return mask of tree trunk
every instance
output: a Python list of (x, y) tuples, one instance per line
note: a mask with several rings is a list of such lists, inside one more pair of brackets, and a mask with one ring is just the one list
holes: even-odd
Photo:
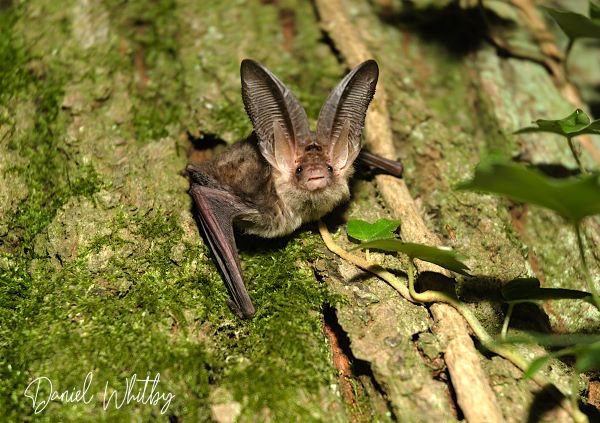
[[(315, 225), (306, 225), (289, 237), (272, 241), (242, 236), (238, 243), (249, 292), (259, 312), (252, 320), (240, 320), (226, 307), (227, 293), (198, 231), (183, 171), (187, 162), (201, 160), (252, 132), (240, 97), (239, 64), (246, 56), (261, 61), (294, 91), (313, 123), (324, 100), (354, 61), (343, 40), (353, 36), (380, 65), (381, 75), (376, 98), (390, 122), (394, 145), (405, 166), (404, 181), (428, 236), (463, 253), (474, 277), (456, 277), (456, 292), (493, 336), (499, 333), (506, 308), (499, 299), (502, 284), (518, 277), (536, 276), (545, 287), (586, 289), (573, 230), (563, 219), (546, 210), (484, 195), (454, 191), (454, 185), (469, 178), (481, 157), (498, 152), (560, 175), (573, 173), (575, 163), (565, 140), (545, 134), (516, 136), (513, 132), (538, 118), (561, 118), (581, 106), (578, 89), (557, 70), (562, 64), (535, 35), (528, 11), (533, 10), (543, 25), (545, 17), (527, 1), (498, 2), (436, 1), (343, 0), (331, 18), (325, 3), (287, 0), (106, 2), (84, 0), (13, 2), (0, 2), (0, 407), (9, 421), (32, 421), (38, 413), (50, 421), (124, 420), (215, 421), (448, 421), (571, 421), (568, 404), (537, 385), (510, 362), (473, 345), (466, 331), (444, 326), (455, 309), (407, 302), (390, 286), (326, 251)], [(599, 313), (590, 305), (575, 300), (516, 307), (510, 333), (532, 330), (559, 333), (598, 332)], [(342, 223), (350, 217), (372, 221), (402, 213), (387, 201), (381, 178), (359, 169), (350, 204), (325, 219), (339, 243), (351, 249)], [(480, 382), (489, 389), (499, 415), (478, 416), (460, 382), (481, 367)], [(600, 75), (583, 43), (569, 58), (575, 80), (587, 87), (600, 83)], [(587, 219), (584, 228), (593, 278), (600, 276), (600, 220)], [(542, 372), (564, 393), (570, 390), (572, 363), (557, 361)], [(576, 387), (591, 414), (600, 402), (597, 377), (581, 376)], [(371, 251), (369, 257), (403, 278), (408, 261)], [(583, 164), (597, 170), (598, 138), (582, 141)], [(376, 151), (373, 125), (367, 125), (367, 148)], [(342, 36), (339, 18), (347, 20), (354, 33)], [(537, 347), (521, 351), (530, 360), (544, 351)]]

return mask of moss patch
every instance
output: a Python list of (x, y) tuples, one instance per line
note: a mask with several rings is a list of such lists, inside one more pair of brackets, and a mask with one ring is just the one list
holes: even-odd
[[(259, 313), (252, 321), (240, 321), (226, 306), (227, 293), (193, 219), (185, 180), (178, 174), (186, 162), (177, 145), (185, 131), (215, 132), (224, 137), (247, 135), (249, 128), (239, 97), (237, 44), (240, 38), (239, 22), (227, 5), (180, 1), (87, 3), (74, 1), (57, 8), (50, 0), (10, 7), (2, 17), (0, 59), (14, 66), (2, 68), (1, 147), (11, 155), (0, 168), (22, 182), (24, 193), (0, 214), (0, 408), (11, 421), (101, 421), (162, 420), (161, 406), (134, 402), (116, 409), (114, 399), (104, 408), (104, 389), (124, 395), (126, 381), (160, 375), (159, 391), (176, 395), (165, 414), (188, 421), (206, 421), (224, 405), (238, 404), (242, 420), (269, 419), (327, 420), (341, 418), (343, 411), (334, 390), (335, 375), (322, 329), (322, 304), (333, 301), (323, 285), (316, 282), (308, 263), (315, 258), (317, 235), (305, 232), (281, 241), (249, 240), (242, 244), (244, 273)], [(279, 65), (278, 71), (314, 113), (341, 72), (335, 60), (319, 42), (320, 33), (311, 6), (303, 3), (295, 12), (299, 23), (308, 29), (297, 38), (297, 51), (308, 52), (279, 59), (269, 48), (280, 33), (278, 6), (249, 3), (247, 15), (261, 18), (254, 24), (263, 50), (248, 55)], [(89, 371), (94, 376), (88, 393), (95, 395), (91, 404), (51, 402), (41, 414), (34, 417), (31, 400), (23, 394), (28, 383), (38, 377), (48, 377), (59, 392), (81, 388)], [(207, 43), (219, 33), (226, 35), (222, 44), (200, 49), (189, 38), (195, 20), (212, 22), (201, 26), (201, 41)], [(39, 396), (50, 393), (47, 385), (42, 387)], [(320, 56), (326, 66), (316, 67)], [(60, 30), (47, 34), (57, 24)]]

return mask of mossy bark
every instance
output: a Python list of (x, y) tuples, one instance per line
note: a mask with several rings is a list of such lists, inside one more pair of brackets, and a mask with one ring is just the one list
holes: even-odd
[[(250, 322), (237, 319), (225, 305), (227, 294), (193, 218), (186, 180), (181, 173), (192, 145), (219, 139), (231, 144), (251, 131), (239, 94), (239, 61), (248, 56), (263, 62), (295, 92), (313, 121), (324, 99), (346, 71), (327, 37), (320, 31), (318, 14), (310, 2), (286, 0), (107, 2), (38, 0), (30, 2), (0, 2), (0, 410), (7, 421), (129, 421), (133, 420), (216, 421), (451, 421), (461, 418), (443, 362), (444, 341), (431, 333), (432, 320), (426, 307), (405, 302), (387, 285), (324, 253), (318, 236), (310, 224), (284, 240), (241, 239), (240, 246), (245, 276), (259, 313)], [(545, 285), (585, 289), (571, 227), (550, 213), (490, 197), (452, 191), (454, 185), (470, 176), (474, 166), (487, 151), (501, 151), (535, 164), (555, 162), (573, 168), (567, 144), (551, 137), (514, 137), (513, 131), (539, 117), (561, 117), (571, 111), (540, 64), (499, 56), (477, 33), (451, 40), (440, 29), (465, 12), (449, 2), (431, 2), (418, 25), (405, 23), (401, 3), (345, 1), (353, 21), (379, 63), (394, 131), (412, 194), (419, 199), (430, 229), (468, 257), (475, 279), (458, 279), (458, 290), (491, 332), (498, 332), (503, 314), (498, 291), (502, 283), (517, 277), (536, 275)], [(504, 359), (481, 356), (507, 421), (525, 421), (540, 390)], [(598, 313), (584, 303), (558, 302), (516, 313), (516, 322), (538, 319), (536, 328), (565, 332), (598, 331)], [(91, 403), (52, 401), (37, 415), (24, 391), (33, 379), (47, 376), (58, 393), (82, 387), (87, 373), (92, 372)], [(324, 331), (323, 305), (334, 304), (357, 374), (340, 381)], [(359, 172), (350, 206), (332, 215), (369, 219), (391, 216), (367, 175)], [(157, 390), (175, 395), (162, 415), (164, 400), (154, 405), (135, 401), (117, 408), (111, 393), (123, 394), (134, 373), (139, 379), (161, 374)], [(550, 376), (560, 387), (568, 384), (568, 366), (557, 362)], [(589, 219), (585, 228), (589, 244), (598, 246), (600, 222)], [(375, 253), (371, 255), (401, 274), (407, 263)], [(546, 419), (566, 419), (564, 411), (556, 408), (543, 414)], [(599, 258), (590, 253), (591, 270), (597, 279)], [(340, 394), (342, 384), (351, 383), (350, 396)], [(44, 384), (38, 400), (51, 390)]]

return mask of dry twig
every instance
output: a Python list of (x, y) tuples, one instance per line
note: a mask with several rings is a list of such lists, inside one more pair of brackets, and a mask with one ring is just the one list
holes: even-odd
[[(500, 408), (486, 376), (481, 367), (479, 356), (474, 346), (463, 318), (456, 310), (447, 304), (435, 303), (430, 309), (436, 322), (433, 330), (448, 340), (446, 351), (448, 367), (461, 409), (469, 422), (500, 422), (504, 421)], [(385, 201), (403, 222), (401, 229), (403, 239), (407, 241), (439, 245), (440, 239), (428, 230), (404, 182), (391, 176), (379, 175), (376, 180), (379, 189)], [(324, 31), (328, 33), (350, 68), (372, 56), (360, 37), (359, 32), (350, 22), (344, 11), (346, 9), (340, 0), (315, 0)], [(366, 119), (366, 139), (372, 152), (391, 159), (396, 159), (386, 102), (385, 88), (381, 82)], [(447, 271), (429, 263), (417, 262), (420, 271), (435, 271), (449, 276)]]

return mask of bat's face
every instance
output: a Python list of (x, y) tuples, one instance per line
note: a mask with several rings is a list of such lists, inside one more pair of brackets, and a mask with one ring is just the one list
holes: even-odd
[(311, 194), (312, 201), (316, 201), (313, 194), (323, 193), (328, 196), (333, 188), (347, 191), (347, 180), (351, 173), (352, 165), (361, 148), (361, 134), (368, 106), (374, 94), (378, 76), (378, 65), (372, 60), (364, 62), (352, 70), (331, 93), (321, 110), (317, 123), (316, 133), (311, 132), (305, 111), (291, 91), (274, 75), (263, 66), (251, 60), (246, 59), (241, 64), (242, 95), (247, 112), (252, 122), (259, 141), (259, 148), (264, 158), (272, 167), (279, 186), (283, 183), (290, 183), (295, 191), (304, 190)]
[(310, 191), (317, 191), (325, 189), (332, 185), (337, 175), (334, 175), (334, 170), (327, 157), (319, 146), (316, 145), (297, 160), (297, 165), (293, 170), (294, 176), (294, 180), (298, 187)]

